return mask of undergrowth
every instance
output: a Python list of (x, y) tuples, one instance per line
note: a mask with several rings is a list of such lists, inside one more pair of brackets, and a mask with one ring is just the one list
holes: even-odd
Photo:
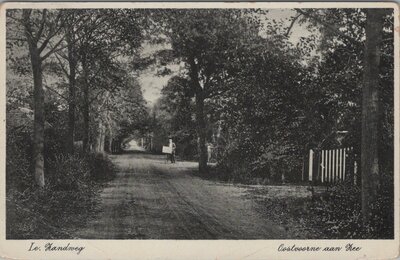
[(6, 177), (7, 181), (6, 200), (6, 239), (62, 239), (75, 238), (72, 231), (84, 225), (90, 217), (96, 211), (99, 198), (99, 192), (105, 183), (115, 177), (115, 170), (113, 165), (106, 155), (75, 153), (74, 155), (60, 154), (49, 156), (45, 164), (45, 176), (46, 184), (44, 188), (39, 188), (34, 182), (34, 177), (30, 165), (29, 149), (23, 149), (27, 143), (25, 139), (21, 146), (20, 140), (9, 135), (7, 145), (7, 160)]

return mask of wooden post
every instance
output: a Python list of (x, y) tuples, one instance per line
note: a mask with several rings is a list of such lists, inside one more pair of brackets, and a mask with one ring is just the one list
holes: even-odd
[(336, 171), (335, 178), (335, 182), (338, 182), (339, 178), (339, 149), (336, 149), (335, 152), (336, 156), (335, 167), (335, 173)]
[(334, 155), (333, 156), (334, 150), (330, 150), (329, 153), (330, 153), (329, 157), (330, 155), (330, 160), (329, 167), (330, 171), (329, 182), (332, 183), (333, 181), (333, 175), (334, 173), (333, 169), (333, 165)]
[(347, 148), (344, 148), (343, 163), (343, 169), (344, 181), (347, 177), (346, 172), (346, 162), (347, 152)]
[(320, 167), (321, 155), (321, 151), (319, 150), (316, 151), (316, 156), (314, 157), (316, 157), (314, 161), (316, 162), (314, 162), (316, 169), (316, 173), (315, 173), (316, 175), (314, 179), (314, 180), (318, 181), (322, 180), (321, 179), (320, 173), (321, 175)]
[(310, 149), (309, 154), (309, 181), (310, 181), (314, 180), (312, 179), (313, 175), (313, 157), (314, 153), (312, 149)]
[(322, 150), (321, 153), (321, 182), (324, 183), (325, 179), (325, 175), (324, 177), (325, 173), (325, 150)]
[(343, 179), (343, 166), (342, 168), (343, 160), (343, 149), (341, 149), (343, 148), (339, 149), (339, 180), (342, 181), (343, 181), (344, 177)]
[(330, 181), (329, 177), (330, 179), (331, 170), (330, 166), (331, 160), (331, 152), (330, 150), (326, 150), (326, 181), (328, 182)]
[(334, 182), (335, 180), (335, 150), (332, 150), (331, 166), (331, 182)]
[(358, 169), (358, 165), (356, 160), (354, 160), (354, 175), (353, 173), (354, 179), (354, 185), (357, 185), (357, 181)]

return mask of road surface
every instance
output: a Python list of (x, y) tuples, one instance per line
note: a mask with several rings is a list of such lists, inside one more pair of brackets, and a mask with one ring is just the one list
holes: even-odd
[(97, 216), (88, 221), (88, 225), (83, 229), (76, 231), (75, 237), (83, 239), (270, 239), (285, 238), (285, 233), (283, 229), (261, 216), (256, 209), (258, 205), (247, 193), (247, 189), (242, 186), (234, 186), (201, 179), (191, 174), (198, 164), (191, 162), (178, 162), (174, 164), (166, 163), (164, 156), (139, 153), (121, 155), (112, 155), (111, 159), (118, 167), (118, 175), (101, 193), (100, 211)]

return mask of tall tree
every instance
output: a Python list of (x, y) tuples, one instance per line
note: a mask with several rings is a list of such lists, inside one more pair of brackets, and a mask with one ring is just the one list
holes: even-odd
[[(33, 155), (34, 173), (36, 182), (40, 187), (44, 187), (45, 183), (44, 168), (44, 125), (45, 121), (44, 110), (44, 101), (43, 80), (42, 76), (43, 68), (43, 61), (59, 49), (62, 42), (62, 35), (60, 40), (59, 34), (64, 25), (64, 21), (63, 12), (59, 10), (55, 11), (24, 9), (22, 12), (22, 17), (21, 21), (25, 29), (26, 40), (28, 44), (33, 76), (34, 94), (34, 125), (33, 148)], [(54, 39), (58, 39), (54, 45), (48, 44)]]
[[(93, 79), (108, 73), (110, 75), (110, 68), (106, 65), (114, 63), (117, 59), (128, 55), (135, 56), (137, 49), (141, 46), (142, 40), (142, 32), (144, 17), (141, 10), (93, 10), (88, 11), (90, 19), (82, 29), (80, 35), (78, 42), (78, 51), (77, 51), (82, 68), (82, 72), (81, 76), (83, 97), (82, 109), (84, 126), (83, 137), (83, 146), (84, 150), (89, 151), (91, 139), (90, 136), (90, 109), (92, 97), (92, 90), (97, 87)], [(115, 87), (112, 83), (105, 86), (103, 85), (103, 89), (112, 89)]]
[(67, 145), (67, 149), (69, 153), (74, 153), (74, 139), (75, 135), (76, 107), (76, 74), (78, 62), (76, 43), (76, 37), (75, 19), (77, 19), (72, 11), (66, 28), (66, 32), (67, 56), (69, 68), (68, 75), (69, 86), (68, 107), (68, 126)]
[(196, 129), (198, 141), (199, 167), (199, 172), (203, 173), (207, 171), (206, 125), (207, 121), (205, 117), (205, 101), (210, 98), (216, 97), (227, 89), (229, 79), (232, 75), (228, 73), (229, 62), (234, 62), (244, 46), (250, 45), (253, 38), (257, 36), (259, 24), (255, 23), (241, 10), (207, 10), (170, 10), (166, 11), (167, 21), (167, 29), (165, 33), (169, 38), (172, 45), (174, 56), (185, 63), (188, 71), (187, 76), (190, 81), (189, 86), (195, 97), (196, 117)]
[[(326, 82), (339, 82), (335, 93), (340, 93), (342, 103), (339, 107), (342, 120), (347, 117), (347, 127), (353, 123), (351, 130), (355, 145), (360, 146), (361, 160), (362, 210), (364, 225), (370, 224), (373, 205), (376, 201), (380, 183), (380, 169), (383, 165), (387, 170), (393, 168), (382, 164), (383, 159), (386, 163), (394, 163), (391, 159), (384, 158), (388, 151), (393, 144), (392, 134), (393, 130), (393, 63), (393, 10), (385, 9), (338, 9), (316, 10), (303, 10), (297, 9), (298, 13), (305, 16), (308, 20), (320, 27), (323, 35), (322, 48), (324, 57), (328, 53), (329, 59), (334, 62), (331, 68), (324, 72)], [(349, 110), (353, 112), (345, 114), (343, 110)]]
[(379, 9), (367, 9), (367, 16), (365, 52), (364, 69), (363, 88), (362, 109), (362, 126), (361, 161), (362, 183), (362, 205), (363, 221), (365, 225), (369, 224), (372, 217), (372, 205), (376, 202), (379, 186), (379, 163), (378, 150), (379, 138), (378, 131), (380, 122), (379, 103), (379, 93), (380, 75), (379, 71), (381, 56), (381, 49), (383, 26), (383, 19), (385, 14), (385, 10)]

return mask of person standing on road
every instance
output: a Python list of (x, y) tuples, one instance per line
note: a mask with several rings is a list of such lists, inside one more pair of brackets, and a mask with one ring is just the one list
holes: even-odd
[(173, 138), (169, 139), (169, 145), (171, 148), (171, 156), (170, 154), (171, 163), (175, 163), (175, 156), (176, 146), (172, 139)]

